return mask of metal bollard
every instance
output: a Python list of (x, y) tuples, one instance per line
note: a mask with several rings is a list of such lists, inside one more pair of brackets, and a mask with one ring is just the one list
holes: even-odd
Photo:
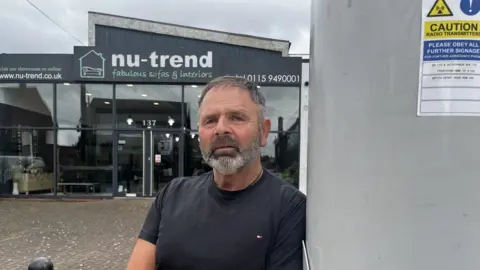
[(54, 270), (54, 266), (50, 259), (45, 257), (39, 257), (30, 262), (29, 267), (28, 265), (28, 270)]

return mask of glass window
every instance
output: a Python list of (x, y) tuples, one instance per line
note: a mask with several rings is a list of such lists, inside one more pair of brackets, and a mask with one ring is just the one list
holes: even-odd
[(53, 187), (54, 183), (53, 172), (53, 141), (51, 136), (52, 130), (26, 129), (0, 129), (0, 194), (44, 194), (53, 195)]
[(267, 107), (267, 116), (271, 119), (272, 125), (272, 131), (298, 131), (300, 98), (299, 95), (300, 88), (296, 87), (261, 87), (260, 91), (265, 95)]
[(198, 120), (197, 116), (198, 112), (198, 101), (204, 86), (190, 85), (186, 85), (184, 88), (184, 99), (186, 110), (186, 120), (185, 129), (196, 130), (198, 129)]
[(76, 130), (58, 130), (57, 145), (58, 160), (57, 167), (59, 169), (58, 178), (57, 191), (58, 195), (69, 194), (108, 195), (112, 195), (113, 181), (112, 172), (114, 169), (112, 165), (112, 131)]
[(261, 160), (264, 167), (281, 177), (286, 181), (292, 184), (298, 188), (299, 180), (299, 162), (300, 140), (300, 134), (296, 132), (292, 133), (283, 132), (281, 133), (271, 133), (268, 138), (266, 146), (261, 150)]
[(116, 122), (118, 128), (128, 128), (132, 127), (141, 128), (180, 128), (182, 124), (182, 95), (181, 86), (173, 85), (137, 85), (127, 84), (125, 85), (116, 85), (116, 99), (117, 117)]
[(94, 128), (108, 128), (112, 127), (112, 107), (113, 85), (101, 84), (67, 84), (57, 84), (57, 120), (59, 128), (75, 128), (79, 127)]
[(0, 126), (7, 127), (27, 126), (36, 127), (52, 127), (53, 125), (52, 117), (53, 107), (53, 84), (30, 84), (21, 83), (17, 84), (0, 84)]
[(200, 148), (199, 141), (198, 133), (193, 131), (189, 132), (187, 131), (184, 136), (184, 176), (198, 175), (212, 170), (210, 166), (204, 162), (202, 157)]

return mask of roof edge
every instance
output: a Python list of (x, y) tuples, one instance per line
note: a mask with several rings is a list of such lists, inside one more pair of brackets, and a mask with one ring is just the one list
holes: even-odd
[(98, 12), (88, 11), (88, 46), (95, 46), (95, 26), (99, 25), (124, 29), (135, 30), (144, 32), (174, 36), (234, 45), (281, 52), (283, 56), (288, 56), (291, 42), (286, 40), (271, 39), (263, 37), (239, 34), (206, 29), (167, 23), (122, 16)]

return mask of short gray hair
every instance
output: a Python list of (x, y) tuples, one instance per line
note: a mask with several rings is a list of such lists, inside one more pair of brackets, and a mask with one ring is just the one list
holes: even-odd
[(251, 98), (254, 103), (260, 106), (260, 110), (259, 115), (260, 120), (263, 120), (266, 114), (266, 101), (264, 95), (259, 90), (259, 86), (253, 82), (241, 77), (229, 76), (222, 76), (217, 78), (216, 78), (208, 83), (203, 90), (198, 101), (199, 109), (207, 93), (212, 89), (216, 87), (224, 87), (222, 86), (236, 87), (249, 92)]

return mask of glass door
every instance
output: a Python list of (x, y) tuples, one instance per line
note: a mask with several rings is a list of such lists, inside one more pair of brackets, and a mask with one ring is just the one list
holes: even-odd
[(154, 196), (169, 182), (180, 175), (179, 171), (182, 167), (183, 160), (180, 157), (180, 149), (181, 137), (179, 133), (156, 132), (152, 132), (152, 141), (153, 145), (151, 155), (152, 153), (152, 172), (151, 176), (152, 194)]
[(182, 167), (180, 155), (180, 145), (181, 139), (178, 133), (156, 132), (148, 129), (140, 132), (120, 132), (118, 138), (118, 163), (120, 168), (118, 178), (118, 194), (124, 194), (128, 197), (151, 196), (155, 196), (167, 183), (180, 175), (179, 171)]
[(145, 171), (147, 170), (148, 162), (146, 162), (146, 153), (145, 149), (147, 148), (149, 131), (134, 131), (130, 132), (122, 132), (118, 134), (118, 152), (117, 159), (119, 167), (120, 167), (118, 175), (118, 194), (124, 194), (128, 197), (144, 196), (146, 192), (145, 188), (149, 186), (145, 184), (146, 178)]

